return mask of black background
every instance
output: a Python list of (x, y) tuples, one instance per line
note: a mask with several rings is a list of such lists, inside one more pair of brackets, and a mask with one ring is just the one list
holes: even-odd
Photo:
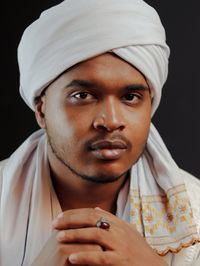
[[(200, 16), (199, 12), (200, 8), (199, 0), (187, 1), (182, 0), (166, 1), (156, 1), (150, 0), (146, 2), (155, 7), (159, 14), (166, 30), (167, 34), (167, 42), (171, 49), (171, 53), (169, 69), (169, 76), (167, 82), (164, 87), (162, 100), (160, 106), (153, 119), (153, 121), (160, 133), (177, 164), (182, 168), (199, 177), (200, 177), (200, 160), (199, 156), (200, 142), (200, 121), (199, 117), (200, 113), (200, 90), (199, 85), (200, 69), (199, 65), (200, 53)], [(38, 128), (34, 118), (34, 114), (21, 99), (18, 92), (19, 82), (19, 76), (16, 55), (16, 50), (23, 31), (32, 21), (36, 19), (43, 10), (62, 1), (38, 0), (23, 2), (18, 0), (15, 7), (10, 1), (1, 3), (1, 92), (0, 117), (1, 121), (0, 125), (1, 129), (0, 142), (0, 159), (6, 158), (34, 131)]]

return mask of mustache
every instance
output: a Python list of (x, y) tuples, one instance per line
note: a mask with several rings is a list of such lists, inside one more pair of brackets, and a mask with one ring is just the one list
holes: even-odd
[(115, 135), (103, 136), (97, 136), (92, 138), (85, 143), (85, 148), (88, 150), (92, 150), (100, 148), (113, 148), (117, 147), (126, 149), (130, 149), (132, 148), (132, 144), (125, 136), (118, 134), (113, 134)]

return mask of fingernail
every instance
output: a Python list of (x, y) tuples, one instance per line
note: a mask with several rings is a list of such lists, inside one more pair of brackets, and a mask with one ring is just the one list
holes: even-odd
[(75, 263), (77, 262), (77, 255), (75, 254), (71, 254), (68, 259), (69, 259), (70, 263), (74, 264)]
[(57, 218), (59, 218), (63, 217), (63, 212), (62, 212), (58, 214)]
[(59, 219), (63, 217), (63, 212), (59, 213), (57, 217), (52, 221), (52, 225), (57, 225), (59, 223)]
[(57, 240), (63, 240), (63, 239), (65, 236), (65, 232), (61, 231), (62, 232), (59, 232), (57, 236)]
[(52, 225), (54, 225), (58, 224), (59, 220), (59, 219), (63, 217), (63, 212), (62, 212), (60, 213), (59, 213), (57, 217), (52, 221)]
[(53, 226), (58, 224), (58, 219), (57, 218), (53, 220), (52, 223)]
[(95, 207), (96, 210), (103, 210), (99, 207)]

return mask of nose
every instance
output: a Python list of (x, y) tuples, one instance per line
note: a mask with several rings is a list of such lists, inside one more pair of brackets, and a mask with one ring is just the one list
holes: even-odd
[(120, 103), (118, 102), (114, 99), (110, 98), (111, 99), (104, 100), (100, 105), (97, 111), (97, 114), (93, 122), (93, 127), (98, 130), (104, 130), (102, 131), (112, 132), (118, 130), (122, 131), (125, 127), (124, 119), (121, 108), (120, 107)]

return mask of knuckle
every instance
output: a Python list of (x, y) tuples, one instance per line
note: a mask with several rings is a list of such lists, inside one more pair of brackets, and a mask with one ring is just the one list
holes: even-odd
[(93, 244), (87, 244), (86, 246), (85, 244), (85, 249), (88, 251), (102, 251), (101, 247), (99, 245)]
[(88, 223), (91, 224), (95, 224), (99, 217), (98, 212), (97, 214), (96, 210), (92, 209), (90, 211), (89, 209), (88, 216)]
[(101, 210), (97, 209), (94, 209), (93, 212), (93, 216), (94, 216), (96, 220), (100, 219), (102, 215)]

